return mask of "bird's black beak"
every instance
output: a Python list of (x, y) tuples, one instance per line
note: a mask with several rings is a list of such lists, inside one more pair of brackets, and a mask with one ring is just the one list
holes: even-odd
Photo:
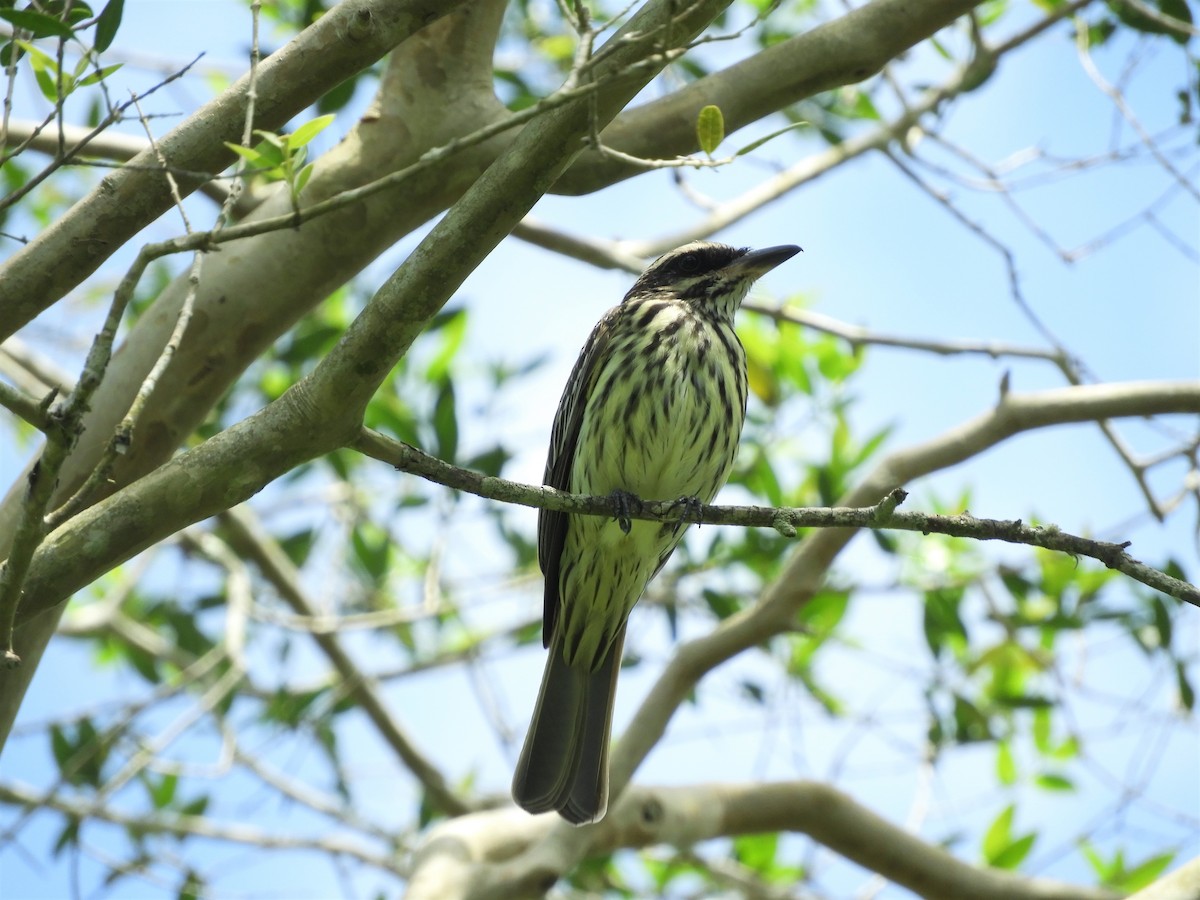
[(737, 258), (725, 267), (726, 271), (756, 280), (769, 271), (802, 251), (800, 247), (795, 245), (781, 245), (758, 250), (751, 251)]

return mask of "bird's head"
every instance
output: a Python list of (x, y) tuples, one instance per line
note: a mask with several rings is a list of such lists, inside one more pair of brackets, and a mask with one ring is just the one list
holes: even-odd
[(801, 248), (794, 245), (782, 245), (759, 250), (736, 248), (720, 243), (697, 241), (678, 247), (655, 260), (638, 279), (626, 296), (626, 301), (636, 298), (657, 297), (664, 299), (681, 300), (708, 314), (731, 320), (754, 282), (767, 272), (796, 254)]

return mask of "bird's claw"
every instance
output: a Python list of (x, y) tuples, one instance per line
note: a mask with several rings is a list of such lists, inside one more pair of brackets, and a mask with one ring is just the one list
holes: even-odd
[(687, 496), (679, 498), (672, 502), (670, 509), (673, 513), (677, 508), (679, 512), (677, 522), (677, 528), (690, 521), (695, 523), (700, 527), (704, 503), (697, 496)]
[(642, 502), (639, 497), (629, 492), (618, 489), (613, 491), (610, 496), (616, 507), (615, 520), (624, 534), (628, 535), (631, 530), (631, 520), (630, 516), (633, 511), (640, 511), (642, 507)]

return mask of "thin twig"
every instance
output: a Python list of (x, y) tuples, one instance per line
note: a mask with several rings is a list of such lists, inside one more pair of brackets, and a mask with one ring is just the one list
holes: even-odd
[(328, 854), (349, 856), (387, 872), (402, 874), (400, 866), (390, 853), (379, 853), (335, 835), (311, 838), (258, 830), (240, 823), (220, 823), (211, 817), (179, 814), (139, 815), (122, 812), (107, 806), (96, 806), (87, 802), (64, 797), (55, 792), (38, 792), (26, 787), (0, 783), (0, 803), (52, 809), (78, 819), (93, 818), (113, 823), (130, 832), (145, 834), (164, 834), (182, 837), (196, 837), (247, 845), (260, 849), (283, 849), (314, 850)]
[(1200, 189), (1173, 165), (1157, 145), (1154, 139), (1130, 108), (1121, 91), (1106, 80), (1095, 65), (1087, 43), (1089, 30), (1085, 22), (1079, 21), (1077, 25), (1077, 35), (1076, 46), (1079, 60), (1085, 72), (1099, 90), (1107, 96), (1126, 123), (1132, 128), (1149, 152), (1163, 169), (1172, 176), (1180, 187), (1195, 199), (1200, 201)]
[[(11, 207), (57, 170), (80, 154), (93, 137), (97, 136), (121, 120), (123, 114), (132, 104), (132, 100), (120, 105), (91, 130), (84, 139), (66, 150), (49, 165), (33, 176), (19, 188), (0, 199), (0, 211)], [(137, 96), (141, 98), (147, 97), (166, 85), (180, 78), (199, 60), (199, 56), (179, 70)], [(26, 145), (22, 143), (0, 158), (0, 165), (18, 155)]]
[(790, 322), (843, 339), (854, 348), (862, 346), (883, 346), (914, 350), (943, 356), (964, 355), (982, 355), (994, 359), (1009, 357), (1046, 360), (1057, 364), (1062, 358), (1062, 351), (996, 341), (981, 341), (962, 339), (935, 340), (888, 334), (845, 322), (813, 311), (751, 301), (746, 301), (741, 308), (772, 318), (778, 322)]
[[(443, 774), (416, 746), (412, 739), (391, 714), (373, 679), (361, 670), (334, 634), (313, 633), (313, 639), (340, 675), (348, 694), (354, 698), (384, 739), (420, 781), (430, 802), (450, 815), (462, 815), (472, 808), (449, 787)], [(237, 507), (222, 514), (221, 519), (230, 532), (232, 544), (256, 566), (289, 605), (301, 616), (315, 617), (318, 611), (302, 586), (300, 574), (285, 553), (262, 529), (246, 507)]]

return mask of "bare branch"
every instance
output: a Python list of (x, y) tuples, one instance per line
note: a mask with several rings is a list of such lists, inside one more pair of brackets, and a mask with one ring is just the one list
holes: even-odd
[(387, 872), (401, 874), (391, 854), (377, 852), (358, 843), (333, 835), (312, 838), (282, 835), (272, 831), (263, 831), (238, 823), (223, 824), (208, 816), (178, 815), (138, 815), (122, 812), (107, 806), (98, 806), (52, 793), (38, 793), (30, 789), (11, 784), (0, 784), (0, 802), (35, 808), (51, 809), (79, 819), (94, 818), (115, 824), (129, 831), (144, 834), (166, 834), (181, 837), (196, 837), (246, 845), (260, 849), (288, 849), (315, 850), (337, 856), (342, 855), (354, 858)]
[(0, 407), (4, 407), (29, 424), (40, 430), (45, 430), (50, 426), (46, 411), (49, 404), (54, 398), (53, 392), (45, 399), (40, 401), (18, 389), (0, 381)]
[[(419, 751), (412, 739), (391, 714), (374, 681), (361, 670), (335, 634), (313, 632), (313, 639), (340, 675), (344, 687), (371, 720), (383, 738), (421, 783), (430, 801), (449, 815), (460, 815), (472, 809), (448, 785), (446, 779), (429, 758)], [(301, 576), (282, 549), (265, 534), (248, 509), (238, 506), (221, 516), (222, 521), (230, 530), (233, 542), (241, 553), (251, 560), (298, 615), (316, 618), (318, 609), (301, 586)]]
[(587, 856), (658, 845), (689, 847), (714, 838), (779, 831), (807, 834), (825, 847), (925, 898), (969, 897), (975, 900), (1115, 900), (1119, 895), (1108, 890), (1021, 876), (1007, 871), (972, 866), (883, 819), (845, 793), (813, 780), (743, 784), (701, 784), (684, 787), (630, 787), (600, 823), (584, 829), (573, 828), (551, 814), (533, 817), (508, 808), (441, 823), (431, 831), (416, 854), (407, 899), (455, 897), (477, 899), (532, 895)]
[(1121, 91), (1105, 79), (1093, 61), (1087, 42), (1088, 29), (1085, 23), (1077, 24), (1077, 36), (1076, 45), (1080, 62), (1085, 72), (1101, 92), (1106, 95), (1146, 147), (1149, 152), (1163, 169), (1172, 176), (1180, 187), (1196, 200), (1200, 202), (1200, 189), (1165, 156), (1157, 145), (1154, 138), (1145, 128), (1129, 106)]
[[(688, 523), (772, 528), (789, 537), (795, 537), (799, 528), (878, 528), (914, 531), (1030, 545), (1066, 553), (1091, 557), (1157, 590), (1200, 607), (1200, 589), (1149, 567), (1124, 553), (1127, 544), (1114, 544), (1066, 534), (1056, 527), (1029, 527), (1018, 521), (980, 519), (969, 515), (949, 516), (895, 511), (907, 493), (895, 488), (888, 495), (872, 506), (852, 508), (788, 508), (701, 505), (694, 516), (688, 515)], [(484, 497), (536, 508), (614, 518), (621, 512), (614, 498), (574, 495), (546, 486), (525, 485), (455, 467), (402, 443), (365, 429), (354, 446), (368, 455), (435, 482)], [(679, 501), (640, 498), (640, 506), (628, 512), (629, 519), (670, 522), (679, 521), (681, 514)], [(1200, 383), (1195, 384), (1196, 399), (1200, 402)]]
[[(686, 154), (696, 149), (695, 113), (709, 103), (723, 109), (728, 134), (820, 91), (861, 81), (919, 40), (950, 23), (976, 5), (968, 0), (915, 4), (898, 0), (874, 0), (836, 19), (773, 46), (744, 61), (692, 83), (666, 97), (625, 112), (601, 135), (606, 145), (640, 158), (667, 157)], [(583, 154), (578, 164), (555, 185), (555, 192), (577, 194), (594, 191), (620, 180), (637, 171), (625, 163), (604, 158), (594, 151)]]
[(845, 322), (814, 311), (750, 301), (743, 303), (742, 308), (771, 318), (778, 322), (790, 322), (843, 339), (852, 347), (869, 346), (880, 346), (911, 350), (943, 356), (966, 355), (980, 355), (995, 359), (1007, 357), (1043, 360), (1060, 364), (1062, 357), (1062, 351), (996, 341), (984, 341), (964, 339), (926, 339), (889, 334)]

